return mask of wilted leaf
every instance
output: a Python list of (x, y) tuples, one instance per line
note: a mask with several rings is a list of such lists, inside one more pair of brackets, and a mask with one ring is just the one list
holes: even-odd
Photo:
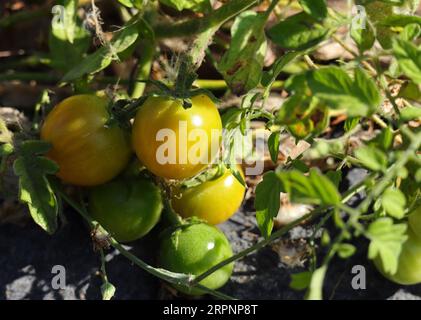
[(245, 11), (236, 18), (231, 30), (231, 43), (228, 50), (221, 59), (218, 68), (233, 92), (238, 95), (249, 91), (257, 86), (260, 82), (262, 74), (263, 63), (267, 45), (266, 39), (264, 33), (264, 26), (267, 18), (267, 14), (260, 14), (253, 11)]

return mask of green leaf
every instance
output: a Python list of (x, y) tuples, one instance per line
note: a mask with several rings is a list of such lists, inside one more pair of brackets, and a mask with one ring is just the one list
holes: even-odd
[(368, 251), (368, 257), (371, 259), (380, 259), (383, 265), (385, 272), (392, 274), (396, 273), (398, 265), (398, 260), (403, 244), (407, 239), (405, 232), (407, 228), (407, 224), (393, 224), (393, 220), (390, 218), (379, 218), (370, 224), (366, 233), (366, 237), (371, 240)]
[(35, 222), (39, 225), (46, 231), (51, 234), (56, 230), (57, 226), (58, 205), (56, 197), (46, 176), (58, 172), (58, 166), (52, 161), (41, 155), (47, 152), (51, 146), (47, 143), (42, 141), (31, 140), (22, 143), (18, 151), (18, 156), (14, 163), (14, 169), (15, 173), (19, 178), (20, 200), (27, 203), (31, 215)]
[(405, 215), (405, 211), (406, 199), (404, 194), (398, 189), (390, 187), (391, 188), (386, 189), (382, 195), (381, 200), (382, 206), (387, 213), (391, 216), (398, 219), (402, 219)]
[(345, 132), (348, 132), (355, 128), (358, 124), (360, 120), (360, 117), (348, 117), (345, 122), (344, 124), (344, 128)]
[(281, 132), (277, 131), (272, 133), (271, 134), (268, 139), (268, 146), (272, 162), (276, 164), (278, 159), (279, 150), (280, 142), (280, 133)]
[(314, 271), (312, 275), (310, 283), (309, 288), (306, 294), (306, 300), (322, 300), (323, 298), (323, 284), (325, 276), (327, 269), (327, 267), (328, 266), (324, 265)]
[(134, 7), (138, 9), (142, 9), (144, 5), (143, 6), (144, 0), (118, 0), (120, 3), (127, 7), (132, 8)]
[(115, 35), (108, 46), (102, 47), (93, 53), (89, 55), (80, 63), (75, 65), (70, 71), (66, 73), (61, 82), (68, 82), (82, 77), (87, 74), (94, 74), (104, 69), (114, 60), (118, 59), (117, 53), (118, 54), (124, 51), (134, 44), (140, 34), (145, 37), (153, 37), (152, 31), (148, 24), (142, 19), (136, 21), (132, 21), (125, 27)]
[(282, 172), (278, 174), (282, 181), (286, 192), (288, 193), (292, 201), (298, 203), (309, 203), (317, 205), (335, 205), (340, 203), (341, 198), (337, 189), (331, 181), (326, 177), (313, 168), (309, 170), (309, 175), (306, 175), (299, 171), (295, 170), (287, 172)]
[(373, 144), (379, 148), (384, 151), (386, 151), (392, 146), (394, 134), (393, 136), (393, 130), (389, 127), (387, 127), (383, 129), (382, 130), (372, 141)]
[(327, 15), (327, 8), (325, 0), (299, 0), (299, 2), (305, 12), (314, 18), (318, 20), (323, 20)]
[(416, 24), (421, 25), (421, 17), (416, 15), (393, 14), (386, 17), (378, 22), (378, 24), (382, 26), (393, 27), (403, 27), (410, 24)]
[(298, 55), (302, 54), (303, 53), (298, 51), (296, 52), (289, 52), (285, 54), (280, 58), (275, 61), (269, 71), (263, 72), (261, 84), (265, 87), (264, 96), (268, 96), (271, 88), (276, 79), (286, 66), (295, 59)]
[(116, 289), (110, 282), (107, 281), (103, 283), (101, 287), (102, 297), (103, 300), (112, 300), (110, 299), (114, 296)]
[(353, 80), (345, 71), (338, 67), (325, 67), (308, 73), (308, 84), (314, 95), (323, 100), (333, 109), (345, 109), (350, 116), (362, 116), (373, 113), (378, 107), (381, 101), (380, 93), (374, 81), (368, 77), (366, 73), (361, 69), (355, 69), (355, 79)]
[(373, 146), (362, 146), (355, 151), (355, 155), (361, 162), (364, 166), (372, 170), (377, 171), (384, 171), (387, 167), (387, 163), (388, 163), (386, 154)]
[(261, 81), (264, 59), (266, 52), (267, 44), (264, 32), (264, 27), (267, 18), (267, 14), (260, 14), (253, 11), (245, 11), (236, 18), (231, 29), (231, 43), (229, 49), (226, 51), (218, 65), (218, 70), (223, 76), (233, 93), (239, 95), (249, 91), (257, 86)]
[(409, 24), (404, 27), (404, 29), (400, 35), (401, 39), (408, 41), (412, 41), (416, 39), (420, 36), (421, 32), (421, 26), (418, 24)]
[(404, 83), (400, 89), (398, 96), (408, 100), (419, 101), (421, 101), (421, 88), (413, 82), (409, 81)]
[(326, 177), (334, 184), (336, 188), (338, 188), (340, 183), (342, 179), (342, 172), (338, 170), (331, 170), (326, 173)]
[(356, 252), (356, 248), (354, 245), (346, 243), (341, 243), (339, 244), (338, 244), (336, 249), (339, 257), (343, 259), (349, 258), (351, 256)]
[(280, 194), (283, 190), (282, 183), (278, 176), (273, 171), (269, 171), (263, 175), (263, 180), (257, 185), (256, 190), (256, 195), (255, 199), (254, 204), (256, 211), (256, 217), (258, 226), (260, 231), (265, 238), (269, 237), (272, 231), (273, 225), (273, 219), (277, 216), (280, 206)]
[(400, 116), (400, 120), (404, 122), (410, 121), (411, 120), (420, 119), (421, 117), (421, 108), (413, 106), (408, 106), (401, 110)]
[(268, 30), (268, 36), (274, 43), (285, 49), (296, 50), (304, 50), (313, 47), (325, 39), (328, 35), (330, 30), (328, 28), (315, 24), (315, 20), (305, 12), (301, 12), (287, 18)]
[(418, 48), (413, 44), (411, 42), (396, 38), (393, 42), (393, 51), (398, 62), (398, 64), (403, 73), (411, 79), (417, 84), (421, 84), (421, 49)]
[(297, 290), (303, 290), (307, 288), (310, 284), (312, 276), (311, 272), (306, 271), (306, 272), (297, 273), (291, 274), (291, 277), (290, 288)]
[(211, 9), (211, 6), (209, 0), (160, 0), (158, 1), (166, 5), (174, 8), (180, 11), (187, 9), (197, 12), (202, 12)]
[(366, 27), (363, 29), (360, 25), (356, 23), (352, 23), (351, 26), (350, 35), (357, 45), (358, 48), (361, 53), (367, 50), (371, 49), (374, 44), (375, 40), (375, 33), (373, 27), (368, 23), (366, 23)]
[[(59, 19), (53, 19), (49, 36), (49, 46), (52, 64), (56, 68), (66, 71), (81, 61), (90, 44), (90, 35), (87, 30), (83, 27), (81, 20), (77, 17), (77, 0), (62, 0), (57, 2), (57, 4), (62, 6), (64, 12), (57, 12), (61, 15)], [(59, 17), (58, 15), (54, 17)]]

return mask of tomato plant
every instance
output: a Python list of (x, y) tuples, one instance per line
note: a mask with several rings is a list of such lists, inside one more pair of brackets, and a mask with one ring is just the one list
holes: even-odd
[[(28, 111), (27, 101), (10, 104), (27, 106), (14, 113), (0, 107), (0, 204), (8, 191), (20, 190), (12, 196), (26, 203), (33, 220), (51, 235), (58, 229), (70, 206), (88, 222), (95, 250), (101, 255), (102, 298), (110, 299), (116, 290), (107, 277), (105, 253), (112, 246), (134, 264), (188, 295), (208, 294), (225, 299), (234, 298), (216, 290), (229, 281), (235, 261), (278, 240), (281, 245), (289, 244), (287, 232), (299, 225), (310, 235), (299, 239), (304, 248), (297, 273), (291, 275), (290, 288), (307, 291), (301, 295), (308, 299), (323, 299), (330, 280), (329, 267), (339, 259), (350, 259), (357, 252), (373, 262), (388, 279), (404, 285), (420, 283), (421, 217), (420, 213), (421, 81), (421, 25), (417, 0), (357, 0), (344, 2), (319, 0), (144, 1), (136, 0), (100, 1), (93, 1), (59, 0), (49, 2), (38, 11), (24, 1), (7, 8), (0, 20), (0, 35), (6, 39), (8, 30), (23, 19), (31, 26), (34, 18), (43, 20), (40, 26), (49, 26), (50, 12), (54, 13), (47, 38), (42, 31), (36, 41), (4, 41), (5, 45), (25, 42), (25, 48), (12, 46), (0, 60), (0, 81), (7, 83), (2, 104), (25, 88), (42, 90), (39, 100), (30, 102), (35, 107)], [(138, 258), (119, 243), (140, 239), (155, 227), (163, 230), (160, 251), (150, 253), (160, 264), (153, 266)], [(226, 237), (215, 225), (224, 223), (222, 229), (232, 231), (233, 223), (242, 223), (253, 236), (233, 242), (250, 245), (234, 254)], [(355, 169), (361, 173), (361, 179), (350, 179)], [(11, 94), (6, 89), (25, 83)], [(237, 211), (239, 219), (226, 222)], [(367, 241), (367, 247), (359, 245), (363, 236)], [(10, 176), (17, 181), (9, 187)], [(117, 32), (110, 24), (120, 24)], [(52, 109), (54, 100), (62, 100)]]
[[(164, 178), (177, 179), (189, 178), (197, 174), (205, 168), (216, 155), (218, 151), (222, 124), (217, 108), (210, 98), (204, 95), (199, 95), (191, 98), (192, 104), (190, 108), (185, 109), (180, 101), (161, 97), (149, 97), (136, 114), (133, 129), (133, 146), (140, 161), (153, 173)], [(204, 132), (202, 135), (195, 134)], [(218, 138), (212, 139), (213, 135)]]
[(204, 182), (197, 186), (189, 188), (184, 191), (175, 191), (171, 201), (174, 210), (184, 218), (192, 217), (194, 216), (204, 220), (213, 225), (221, 223), (230, 218), (238, 209), (242, 203), (245, 191), (245, 187), (239, 182), (229, 170), (225, 170), (227, 171), (219, 177)]
[(163, 207), (160, 189), (152, 182), (143, 178), (132, 178), (124, 180), (118, 179), (103, 185), (95, 187), (90, 190), (89, 203), (90, 215), (97, 221), (117, 240), (123, 242), (128, 242), (136, 240), (147, 234), (159, 221)]
[(109, 102), (105, 99), (93, 95), (75, 95), (64, 100), (55, 107), (46, 118), (41, 129), (41, 139), (51, 143), (52, 147), (47, 155), (60, 166), (57, 175), (67, 183), (84, 186), (90, 186), (99, 185), (110, 180), (123, 170), (128, 163), (131, 152), (128, 134), (116, 124), (106, 125), (110, 117), (107, 107)]
[[(158, 259), (161, 266), (171, 271), (180, 273), (198, 275), (206, 271), (220, 262), (232, 256), (232, 251), (229, 242), (223, 233), (214, 227), (207, 224), (194, 222), (190, 223), (187, 222), (186, 225), (182, 225), (171, 232), (164, 233), (161, 242)], [(224, 285), (229, 279), (233, 269), (233, 264), (228, 264), (204, 279), (199, 283), (210, 289), (217, 289)], [(205, 293), (198, 289), (181, 286), (176, 286), (179, 290), (189, 294), (196, 295)]]

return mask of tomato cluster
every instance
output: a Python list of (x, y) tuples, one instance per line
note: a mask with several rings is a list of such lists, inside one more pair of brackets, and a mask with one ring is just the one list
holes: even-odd
[[(198, 95), (191, 98), (192, 106), (186, 109), (179, 99), (149, 96), (137, 112), (131, 131), (117, 121), (112, 121), (111, 103), (106, 98), (95, 95), (76, 95), (62, 101), (47, 116), (41, 130), (41, 138), (51, 143), (51, 149), (47, 155), (59, 165), (58, 177), (66, 183), (88, 187), (89, 203), (89, 213), (116, 241), (127, 242), (136, 240), (147, 234), (159, 223), (165, 197), (179, 215), (187, 219), (163, 232), (158, 261), (160, 266), (174, 272), (198, 275), (233, 255), (230, 245), (224, 234), (212, 225), (223, 222), (235, 213), (243, 199), (245, 187), (227, 170), (220, 176), (187, 189), (165, 188), (174, 191), (172, 196), (157, 186), (172, 178), (178, 181), (194, 177), (205, 170), (214, 159), (219, 148), (222, 129), (221, 119), (216, 106), (207, 95)], [(229, 264), (202, 280), (201, 284), (211, 289), (216, 289), (228, 282), (234, 265)], [(128, 164), (134, 153), (149, 173), (140, 175), (130, 171)], [(182, 149), (188, 152), (192, 148), (201, 151), (205, 151), (196, 162), (181, 154)], [(200, 289), (177, 286), (180, 291), (195, 295), (204, 293)], [(158, 156), (164, 143), (169, 149), (162, 153), (163, 157), (172, 161), (163, 162)], [(206, 139), (190, 139), (198, 128)], [(183, 141), (183, 134), (190, 138)]]

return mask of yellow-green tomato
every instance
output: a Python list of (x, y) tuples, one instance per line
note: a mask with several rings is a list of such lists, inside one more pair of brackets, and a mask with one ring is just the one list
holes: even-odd
[(402, 250), (399, 257), (397, 273), (393, 274), (385, 273), (382, 263), (380, 259), (375, 259), (375, 264), (381, 273), (387, 278), (396, 283), (404, 285), (412, 285), (421, 283), (421, 238), (416, 235), (412, 230), (409, 226), (407, 232), (408, 237), (407, 241), (403, 245)]
[(103, 185), (93, 188), (90, 193), (89, 206), (91, 216), (101, 224), (117, 241), (124, 242), (128, 242), (136, 240), (147, 234), (159, 221), (163, 205), (160, 190), (154, 183), (144, 178), (131, 178), (124, 180), (118, 179)]
[(214, 158), (219, 150), (222, 127), (221, 119), (216, 106), (207, 95), (198, 95), (191, 98), (192, 107), (185, 109), (180, 100), (163, 97), (149, 97), (137, 112), (133, 126), (132, 137), (133, 146), (138, 158), (147, 169), (158, 176), (170, 179), (183, 179), (193, 177), (205, 168)]
[(58, 177), (68, 183), (83, 186), (93, 186), (102, 184), (112, 179), (120, 173), (128, 163), (131, 153), (129, 134), (117, 124), (105, 126), (110, 117), (107, 107), (108, 101), (95, 95), (75, 95), (64, 100), (54, 107), (45, 120), (41, 129), (41, 139), (50, 142), (53, 148), (46, 155), (59, 165)]
[[(194, 223), (182, 226), (171, 232), (163, 234), (158, 258), (160, 266), (170, 271), (180, 273), (199, 275), (208, 270), (212, 267), (233, 255), (229, 242), (223, 233), (215, 227), (204, 223)], [(201, 281), (200, 284), (210, 289), (217, 289), (223, 286), (229, 279), (232, 273), (233, 267), (233, 262), (219, 269)], [(203, 290), (177, 285), (176, 288), (180, 291), (192, 295), (199, 295), (204, 293)]]
[(180, 194), (174, 193), (172, 200), (172, 205), (175, 211), (183, 217), (186, 218), (194, 216), (204, 220), (213, 225), (221, 223), (230, 218), (239, 208), (244, 198), (245, 188), (232, 174), (228, 169), (224, 174), (216, 179), (207, 181), (197, 186), (189, 188), (184, 191)]

